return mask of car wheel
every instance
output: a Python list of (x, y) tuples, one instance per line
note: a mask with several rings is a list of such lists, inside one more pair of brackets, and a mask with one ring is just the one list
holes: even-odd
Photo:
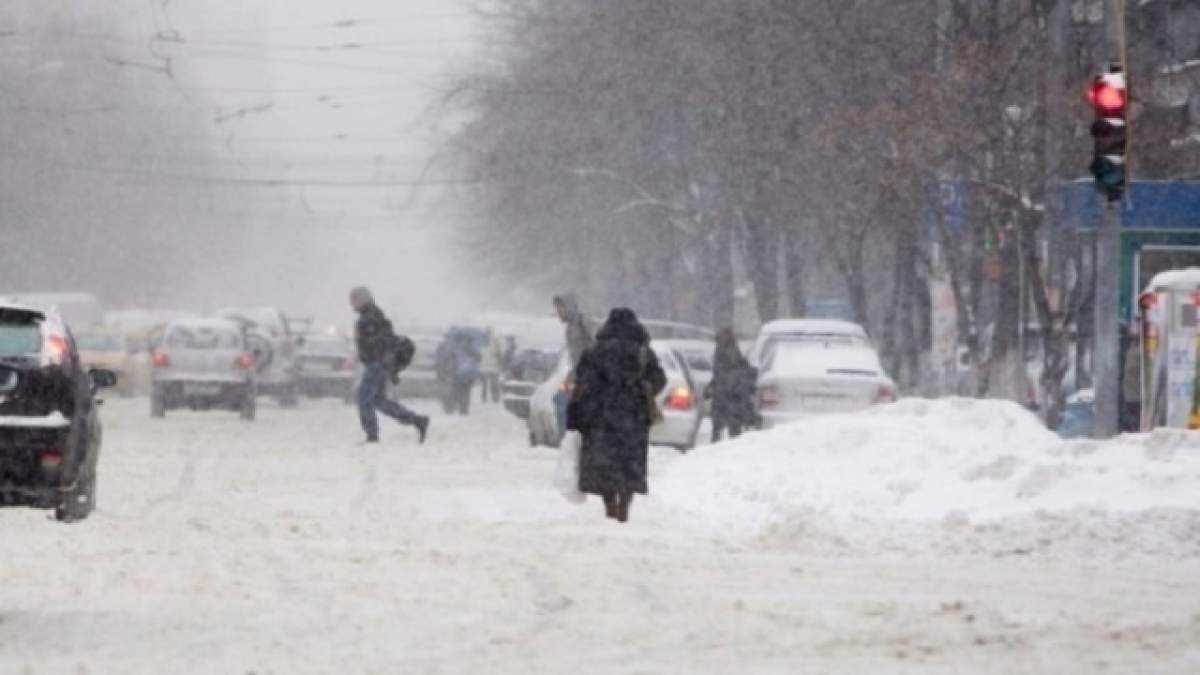
[(150, 413), (152, 418), (164, 418), (166, 413), (165, 395), (161, 387), (155, 385), (152, 389), (150, 400)]
[(59, 504), (55, 507), (54, 516), (58, 522), (78, 522), (87, 518), (95, 507), (96, 499), (96, 475), (94, 467), (85, 477), (81, 477), (75, 488), (63, 495)]

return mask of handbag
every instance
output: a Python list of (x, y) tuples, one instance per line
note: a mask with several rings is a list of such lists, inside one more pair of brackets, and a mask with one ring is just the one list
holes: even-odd
[(561, 442), (559, 455), (554, 477), (554, 485), (569, 502), (577, 504), (586, 502), (586, 495), (579, 489), (580, 475), (580, 460), (582, 441), (581, 433), (571, 431), (566, 434)]
[(651, 388), (649, 383), (642, 379), (649, 362), (649, 347), (643, 347), (639, 354), (639, 362), (641, 371), (639, 374), (639, 381), (643, 390), (646, 401), (648, 417), (651, 426), (657, 425), (665, 419), (662, 411), (658, 404), (655, 393)]

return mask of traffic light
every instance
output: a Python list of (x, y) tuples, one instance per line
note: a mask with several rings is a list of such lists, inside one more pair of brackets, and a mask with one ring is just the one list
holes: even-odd
[(1126, 183), (1128, 92), (1124, 74), (1118, 66), (1113, 66), (1110, 72), (1095, 77), (1088, 97), (1096, 111), (1096, 118), (1090, 129), (1094, 142), (1094, 154), (1090, 169), (1095, 178), (1097, 187), (1111, 202), (1121, 201)]

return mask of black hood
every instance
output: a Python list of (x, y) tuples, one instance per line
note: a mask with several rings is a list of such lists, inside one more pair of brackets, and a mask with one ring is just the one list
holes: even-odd
[(622, 340), (634, 342), (645, 345), (650, 343), (650, 337), (648, 333), (638, 320), (635, 313), (630, 308), (616, 308), (611, 311), (606, 322), (597, 335), (597, 340)]

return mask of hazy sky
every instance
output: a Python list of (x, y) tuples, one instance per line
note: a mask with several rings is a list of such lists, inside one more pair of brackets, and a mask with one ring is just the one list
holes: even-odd
[(467, 64), (478, 41), (473, 21), (460, 0), (148, 0), (127, 18), (148, 36), (159, 35), (151, 50), (171, 57), (176, 81), (189, 98), (208, 112), (210, 138), (194, 139), (219, 149), (221, 171), (241, 179), (294, 181), (287, 187), (252, 186), (229, 191), (229, 203), (218, 205), (217, 213), (245, 215), (249, 224), (243, 256), (213, 264), (218, 273), (195, 292), (199, 304), (250, 302), (282, 305), (289, 311), (341, 319), (346, 313), (346, 290), (359, 282), (369, 285), (392, 313), (413, 319), (450, 320), (463, 314), (473, 303), (469, 272), (473, 266), (452, 249), (446, 220), (433, 205), (437, 193), (401, 185), (419, 177), (436, 145), (438, 127), (446, 125), (433, 108), (450, 72)]

